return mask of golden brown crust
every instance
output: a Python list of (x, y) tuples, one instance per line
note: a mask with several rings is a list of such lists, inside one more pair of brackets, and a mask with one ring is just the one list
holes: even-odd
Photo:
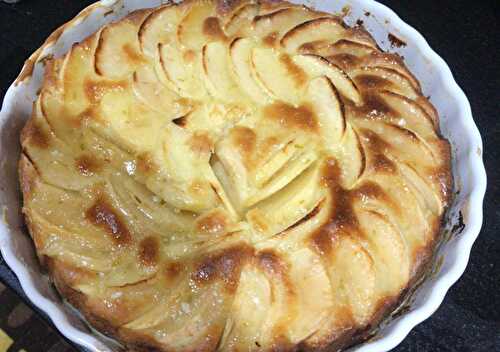
[[(421, 91), (420, 84), (396, 54), (383, 53), (363, 27), (348, 28), (340, 18), (280, 1), (192, 1), (137, 11), (74, 46), (64, 58), (47, 60), (43, 89), (21, 136), (23, 152), (18, 166), (24, 202), (23, 213), (39, 257), (62, 296), (82, 313), (91, 325), (135, 351), (337, 351), (366, 339), (410, 294), (431, 264), (452, 188), (450, 144), (439, 135), (438, 113)], [(260, 37), (248, 30), (258, 22)]]

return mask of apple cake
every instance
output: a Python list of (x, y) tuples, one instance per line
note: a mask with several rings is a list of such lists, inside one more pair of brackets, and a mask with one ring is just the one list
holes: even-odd
[(62, 296), (82, 313), (92, 326), (134, 351), (338, 351), (367, 338), (397, 307), (422, 276), (439, 241), (442, 218), (449, 202), (451, 183), (449, 143), (440, 136), (437, 111), (422, 94), (420, 84), (397, 55), (384, 52), (362, 26), (348, 27), (338, 16), (279, 1), (192, 0), (133, 12), (72, 46), (64, 56), (45, 61), (45, 76), (30, 119), (21, 133), (20, 182), (24, 200), (23, 212), (40, 261)]

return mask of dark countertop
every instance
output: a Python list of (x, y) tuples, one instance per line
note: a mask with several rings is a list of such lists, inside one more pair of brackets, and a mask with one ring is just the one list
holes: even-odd
[[(500, 44), (500, 0), (426, 0), (412, 1), (380, 0), (396, 12), (405, 21), (416, 28), (428, 41), (430, 45), (449, 65), (459, 85), (463, 88), (471, 103), (474, 118), (482, 134), (484, 145), (484, 159), (488, 175), (488, 186), (484, 206), (484, 222), (482, 231), (473, 249), (467, 270), (459, 282), (452, 287), (438, 311), (429, 319), (415, 328), (395, 351), (402, 352), (444, 351), (479, 352), (500, 351), (500, 205), (500, 136), (499, 95), (500, 79), (499, 64)], [(15, 5), (0, 3), (0, 42), (4, 46), (0, 51), (0, 98), (4, 96), (5, 92), (20, 70), (24, 61), (56, 27), (70, 19), (92, 1), (59, 0), (55, 1), (35, 0), (25, 0)], [(0, 278), (20, 294), (19, 286), (16, 279), (0, 260)]]

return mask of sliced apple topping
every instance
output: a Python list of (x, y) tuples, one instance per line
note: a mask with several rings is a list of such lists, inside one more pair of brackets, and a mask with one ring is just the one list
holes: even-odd
[(387, 53), (374, 51), (369, 55), (363, 57), (360, 63), (360, 66), (377, 66), (395, 70), (408, 79), (411, 83), (416, 91), (421, 92), (420, 84), (413, 74), (407, 69), (404, 63), (402, 58), (396, 54)]
[(172, 4), (169, 4), (161, 8), (157, 9), (147, 16), (138, 30), (138, 34), (141, 51), (153, 60), (156, 56), (157, 49), (159, 44), (166, 44), (176, 40), (177, 26), (183, 18), (188, 10), (188, 6), (180, 6)]
[(168, 112), (171, 118), (183, 116), (189, 113), (192, 107), (176, 93), (163, 85), (158, 78), (156, 73), (152, 67), (148, 66), (145, 66), (138, 69), (133, 76), (133, 90), (138, 100), (145, 104), (151, 109), (161, 113)]
[(146, 64), (146, 58), (142, 55), (137, 34), (139, 25), (148, 13), (141, 13), (141, 18), (136, 22), (130, 21), (122, 21), (105, 27), (102, 31), (96, 51), (95, 56), (95, 68), (97, 73), (103, 76), (111, 78), (122, 78), (131, 74), (138, 66)]
[(436, 138), (436, 131), (432, 120), (430, 117), (417, 103), (398, 94), (392, 93), (388, 91), (381, 91), (379, 94), (389, 106), (392, 109), (397, 113), (396, 119), (399, 120), (397, 124), (402, 127), (413, 131), (418, 134), (422, 138), (431, 140)]
[(329, 276), (336, 303), (344, 303), (352, 313), (355, 322), (362, 325), (368, 322), (376, 308), (376, 302), (377, 294), (376, 290), (377, 280), (377, 274), (375, 268), (374, 258), (364, 247), (362, 242), (354, 236), (352, 237), (344, 236), (339, 238), (335, 246), (335, 254), (325, 260)]
[(324, 266), (319, 257), (310, 249), (305, 248), (289, 254), (290, 262), (290, 277), (293, 283), (297, 297), (297, 314), (295, 318), (288, 327), (288, 335), (290, 340), (294, 343), (298, 343), (304, 340), (318, 331), (328, 318), (331, 313), (334, 304), (333, 289)]
[(177, 38), (180, 45), (187, 50), (200, 51), (207, 41), (217, 40), (221, 40), (225, 38), (225, 34), (222, 30), (220, 21), (218, 17), (214, 17), (215, 13), (213, 5), (208, 1), (194, 1), (188, 4), (184, 4), (184, 6), (189, 6), (190, 8), (187, 14), (180, 22), (177, 28)]
[(368, 249), (373, 259), (373, 264), (377, 273), (376, 278), (376, 283), (378, 294), (397, 295), (406, 284), (410, 276), (410, 259), (407, 246), (398, 229), (393, 226), (383, 215), (374, 211), (361, 211), (357, 214), (360, 225), (364, 232), (364, 242), (368, 245)]
[(332, 42), (335, 42), (341, 39), (345, 32), (345, 29), (339, 19), (332, 17), (324, 17), (322, 18), (314, 19), (298, 25), (287, 32), (280, 41), (282, 46), (287, 52), (296, 53), (302, 45), (309, 42), (328, 40)]
[(179, 209), (194, 211), (200, 211), (212, 208), (217, 202), (216, 195), (208, 180), (210, 173), (209, 161), (212, 145), (211, 139), (203, 135), (192, 135), (173, 124), (162, 131), (163, 136), (158, 141), (152, 153), (152, 172), (147, 175), (146, 184), (148, 188), (161, 197), (168, 203)]
[(279, 45), (279, 41), (286, 32), (298, 25), (307, 21), (324, 16), (323, 14), (317, 12), (311, 11), (305, 7), (298, 7), (285, 8), (277, 10), (277, 11), (258, 16), (254, 18), (254, 31), (253, 35), (263, 39), (264, 43), (267, 45)]
[(356, 104), (359, 104), (363, 101), (356, 86), (348, 75), (341, 69), (320, 56), (312, 55), (297, 55), (293, 57), (293, 61), (311, 77), (325, 76), (328, 77), (335, 87), (342, 95)]
[(289, 182), (286, 187), (269, 198), (258, 204), (247, 213), (246, 218), (258, 238), (266, 238), (278, 233), (286, 229), (297, 222), (311, 212), (318, 204), (324, 196), (322, 189), (318, 186), (319, 168), (318, 163), (311, 166), (297, 177), (295, 175), (299, 169), (291, 170), (295, 172), (286, 173), (281, 177)]
[(228, 333), (221, 343), (221, 348), (233, 349), (236, 350), (240, 347), (245, 348), (250, 346), (257, 351), (258, 347), (255, 343), (261, 341), (261, 329), (262, 325), (265, 321), (272, 303), (273, 298), (271, 285), (269, 281), (262, 271), (253, 266), (248, 266), (242, 270), (237, 291), (235, 295), (228, 322), (230, 328), (225, 328)]
[(239, 101), (244, 100), (243, 92), (239, 88), (234, 79), (230, 67), (228, 47), (223, 43), (219, 42), (212, 42), (205, 45), (202, 50), (203, 70), (207, 89), (212, 96), (223, 101)]
[(353, 127), (349, 124), (347, 124), (345, 132), (342, 139), (341, 148), (337, 155), (338, 155), (338, 160), (341, 165), (340, 184), (347, 189), (351, 189), (362, 176), (366, 167), (366, 157), (364, 149), (359, 137), (359, 136)]
[(252, 59), (252, 51), (256, 44), (254, 41), (248, 38), (237, 38), (231, 43), (230, 50), (231, 61), (234, 72), (239, 84), (240, 88), (246, 92), (257, 104), (264, 104), (270, 102), (271, 98), (256, 80)]
[(414, 100), (418, 98), (419, 94), (415, 89), (411, 83), (406, 77), (395, 70), (382, 67), (373, 66), (371, 67), (364, 67), (349, 72), (351, 76), (356, 83), (357, 86), (363, 89), (374, 89), (385, 90), (402, 95), (410, 99)]
[(224, 32), (230, 37), (236, 36), (241, 37), (245, 37), (249, 35), (251, 31), (251, 26), (252, 21), (259, 11), (259, 5), (255, 4), (247, 4), (239, 8), (235, 13), (232, 14), (232, 15), (224, 26)]
[(292, 104), (298, 104), (302, 99), (301, 91), (307, 81), (307, 75), (301, 68), (294, 63), (290, 56), (286, 54), (278, 52), (272, 49), (257, 47), (252, 50), (251, 61), (257, 80), (266, 92), (274, 99), (280, 99)]
[(161, 64), (167, 80), (176, 88), (178, 93), (182, 96), (197, 99), (204, 98), (207, 94), (202, 78), (203, 66), (201, 52), (197, 52), (189, 50), (185, 51), (180, 49), (177, 44), (170, 43), (168, 44), (160, 44), (159, 49)]
[(323, 139), (324, 145), (331, 145), (333, 148), (325, 148), (330, 151), (337, 150), (338, 144), (333, 141), (340, 141), (345, 133), (346, 125), (343, 105), (335, 88), (330, 80), (326, 77), (320, 77), (311, 81), (307, 91), (308, 97), (315, 107), (315, 111), (319, 125), (319, 129)]

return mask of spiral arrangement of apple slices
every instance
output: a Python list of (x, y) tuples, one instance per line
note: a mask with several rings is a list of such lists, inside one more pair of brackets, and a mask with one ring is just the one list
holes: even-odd
[(340, 349), (361, 339), (389, 313), (418, 278), (434, 249), (450, 190), (449, 145), (438, 135), (438, 115), (398, 56), (382, 52), (366, 30), (346, 27), (338, 17), (284, 2), (192, 1), (134, 12), (119, 22), (109, 24), (82, 42), (74, 45), (64, 57), (47, 61), (45, 81), (22, 136), (20, 171), (25, 217), (40, 258), (62, 295), (81, 311), (96, 328), (138, 351), (280, 351)]

